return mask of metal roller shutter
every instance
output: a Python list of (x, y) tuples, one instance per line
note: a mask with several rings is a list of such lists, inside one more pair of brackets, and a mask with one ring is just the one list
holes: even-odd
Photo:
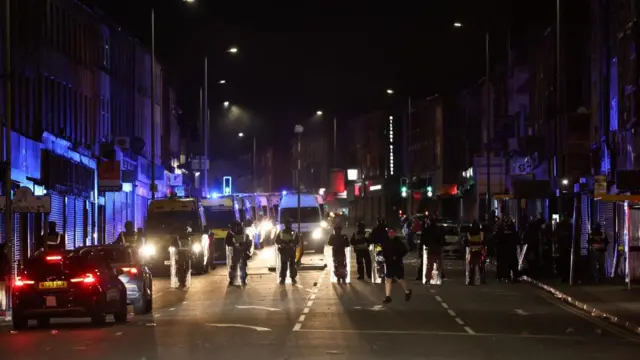
[(114, 215), (115, 193), (110, 192), (105, 194), (105, 215), (106, 219), (105, 224), (105, 244), (111, 244), (115, 239), (115, 226)]
[(89, 201), (87, 204), (87, 214), (86, 212), (87, 218), (87, 245), (94, 245), (95, 241), (94, 235), (96, 232), (96, 230), (93, 223), (94, 221), (94, 215), (95, 205), (94, 203)]
[[(56, 230), (60, 233), (64, 233), (64, 215), (65, 217), (64, 209), (64, 196), (54, 192), (47, 193), (51, 196), (51, 212), (48, 217), (48, 221), (50, 222), (52, 221), (56, 223)], [(48, 224), (45, 224), (44, 231), (48, 231)]]
[(75, 241), (76, 247), (85, 246), (85, 233), (86, 235), (85, 228), (84, 217), (86, 205), (86, 199), (78, 197), (75, 202), (75, 209), (76, 213), (75, 214)]
[(14, 253), (14, 265), (12, 268), (14, 274), (16, 274), (18, 270), (19, 264), (20, 259), (21, 261), (22, 247), (20, 232), (20, 214), (13, 214), (13, 233), (14, 249), (13, 247)]
[(119, 192), (120, 193), (115, 193), (115, 203), (114, 207), (115, 215), (115, 223), (116, 225), (114, 235), (117, 237), (120, 232), (122, 231), (123, 226), (122, 207), (123, 193)]
[(129, 192), (124, 192), (122, 193), (123, 197), (122, 209), (123, 223), (123, 231), (124, 229), (124, 223), (129, 220), (133, 221), (134, 219), (131, 209), (132, 205), (132, 203), (131, 199), (133, 194)]
[(622, 202), (620, 203), (611, 203), (611, 207), (615, 212), (617, 223), (617, 227), (612, 231), (611, 236), (608, 230), (607, 235), (610, 240), (610, 245), (607, 250), (607, 256), (608, 258), (606, 263), (607, 267), (608, 274), (612, 273), (613, 266), (615, 259), (617, 253), (613, 251), (616, 245), (614, 242), (613, 234), (617, 233), (618, 239), (618, 243), (625, 244), (629, 235), (628, 231), (627, 222), (627, 216), (628, 216), (626, 203)]
[(65, 228), (66, 242), (66, 249), (74, 249), (76, 245), (75, 238), (75, 228), (76, 220), (75, 216), (76, 210), (75, 201), (75, 197), (71, 196), (66, 196), (66, 206), (65, 210), (66, 214), (66, 224)]
[(581, 251), (581, 255), (585, 256), (587, 253), (588, 246), (587, 244), (591, 226), (590, 222), (591, 216), (591, 209), (590, 202), (591, 200), (589, 195), (582, 195), (581, 208), (581, 232), (580, 237)]
[(139, 195), (135, 195), (135, 203), (136, 212), (135, 217), (136, 229), (145, 227), (144, 220), (145, 222), (146, 212), (146, 198), (143, 197)]

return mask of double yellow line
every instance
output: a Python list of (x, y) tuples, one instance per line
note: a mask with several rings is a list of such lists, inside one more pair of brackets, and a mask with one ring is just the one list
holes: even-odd
[(584, 311), (580, 310), (573, 306), (564, 302), (562, 299), (557, 299), (545, 290), (537, 289), (536, 291), (544, 300), (588, 321), (599, 326), (600, 326), (606, 330), (634, 343), (640, 344), (640, 336), (634, 334), (627, 330), (620, 328), (613, 324), (609, 323), (605, 320), (596, 318), (588, 314)]

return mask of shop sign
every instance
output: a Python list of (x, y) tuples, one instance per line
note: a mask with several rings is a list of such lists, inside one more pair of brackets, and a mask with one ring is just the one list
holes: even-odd
[(594, 176), (594, 196), (598, 196), (602, 195), (607, 194), (607, 183), (606, 176), (602, 175), (596, 175), (598, 176)]
[[(16, 192), (13, 199), (11, 207), (13, 212), (18, 213), (51, 213), (51, 199), (49, 195), (35, 196), (30, 188), (26, 187), (21, 187)], [(3, 197), (4, 206), (1, 207), (6, 209), (6, 197)]]
[(120, 161), (116, 160), (108, 160), (100, 162), (98, 169), (98, 185), (99, 191), (104, 192), (119, 192), (122, 190), (121, 173), (121, 165)]

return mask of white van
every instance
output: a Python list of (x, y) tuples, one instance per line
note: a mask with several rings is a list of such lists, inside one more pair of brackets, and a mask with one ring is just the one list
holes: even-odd
[[(323, 219), (322, 211), (315, 195), (306, 193), (300, 193), (300, 230), (302, 238), (304, 251), (314, 251), (317, 253), (323, 253), (325, 245), (327, 244), (330, 233), (327, 223)], [(282, 196), (278, 209), (278, 222), (280, 230), (284, 227), (284, 223), (287, 218), (291, 221), (293, 229), (297, 231), (298, 227), (298, 193), (287, 193)]]

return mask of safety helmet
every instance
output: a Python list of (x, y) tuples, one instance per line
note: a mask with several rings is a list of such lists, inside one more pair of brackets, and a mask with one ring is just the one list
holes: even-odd
[(380, 225), (384, 225), (385, 223), (385, 219), (381, 216), (380, 215), (377, 219), (377, 224)]

